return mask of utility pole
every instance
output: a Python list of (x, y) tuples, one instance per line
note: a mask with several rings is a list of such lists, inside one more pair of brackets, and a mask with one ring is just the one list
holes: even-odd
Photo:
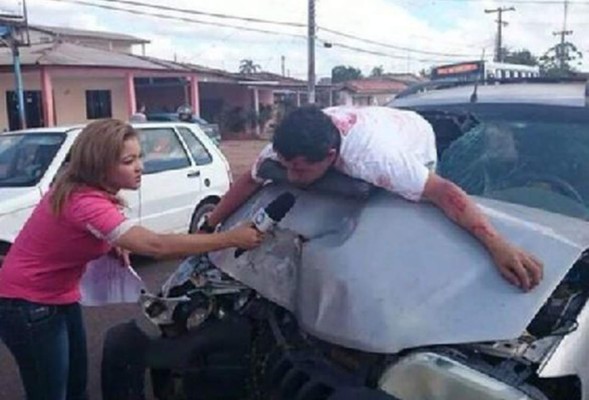
[(26, 1), (23, 0), (22, 6), (23, 8), (23, 14), (19, 16), (11, 14), (0, 15), (0, 41), (11, 50), (13, 61), (13, 67), (15, 79), (15, 91), (17, 98), (19, 129), (26, 129), (26, 114), (24, 96), (24, 88), (21, 68), (19, 47), (30, 43), (28, 31), (28, 21), (26, 5)]
[(563, 26), (561, 31), (553, 32), (553, 35), (560, 36), (560, 47), (557, 52), (557, 56), (559, 59), (560, 69), (563, 70), (568, 55), (565, 46), (565, 36), (572, 35), (573, 31), (571, 30), (567, 30), (568, 8), (568, 4), (569, 4), (568, 0), (564, 0), (564, 11)]
[(11, 33), (12, 38), (10, 43), (13, 56), (14, 73), (15, 75), (16, 92), (18, 101), (19, 121), (20, 129), (26, 129), (26, 115), (23, 84), (21, 67), (20, 62), (20, 54), (18, 46), (19, 46), (18, 42), (14, 38), (15, 35)]
[(494, 61), (499, 62), (503, 62), (502, 34), (502, 28), (509, 24), (503, 20), (503, 12), (515, 11), (515, 7), (499, 7), (495, 9), (485, 9), (485, 13), (498, 13), (498, 19), (496, 20), (497, 24), (497, 30), (496, 47)]
[(283, 54), (281, 57), (281, 70), (282, 76), (285, 76), (285, 57)]
[(315, 104), (315, 28), (315, 0), (308, 0), (308, 104)]

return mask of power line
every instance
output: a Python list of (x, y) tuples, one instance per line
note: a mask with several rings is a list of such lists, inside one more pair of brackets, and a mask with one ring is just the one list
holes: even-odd
[(288, 26), (301, 28), (306, 26), (305, 24), (288, 21), (283, 21), (269, 20), (252, 17), (243, 17), (219, 13), (214, 13), (194, 10), (190, 9), (166, 6), (130, 0), (98, 0), (103, 2), (114, 3), (150, 8), (163, 11), (170, 11), (189, 14), (213, 17), (215, 18), (239, 20), (242, 21), (277, 25)]
[(395, 45), (379, 42), (372, 40), (345, 33), (331, 29), (322, 27), (318, 27), (318, 29), (332, 34), (348, 38), (367, 43), (397, 50), (406, 51), (414, 53), (433, 55), (453, 57), (478, 57), (478, 55), (470, 54), (458, 54), (421, 50)]
[[(478, 48), (481, 43), (486, 42), (489, 40), (487, 39), (483, 41), (473, 42), (462, 42), (460, 43), (452, 41), (444, 40), (445, 45), (451, 45), (451, 47), (456, 48), (473, 47)], [(406, 33), (407, 37), (412, 38), (414, 38), (422, 40), (431, 41), (433, 36), (429, 36), (412, 33)]]
[(188, 18), (179, 16), (175, 16), (157, 13), (152, 13), (144, 11), (130, 9), (104, 5), (89, 2), (81, 0), (50, 0), (52, 1), (76, 4), (98, 8), (123, 12), (138, 15), (150, 16), (164, 19), (181, 21), (199, 24), (230, 28), (267, 34), (290, 36), (299, 38), (306, 39), (305, 35), (300, 35), (291, 33), (272, 31), (263, 29), (231, 25), (218, 22), (205, 21), (192, 18)]
[[(260, 33), (287, 36), (303, 39), (307, 39), (307, 36), (284, 32), (280, 32), (263, 29), (239, 26), (217, 22), (207, 21), (193, 18), (189, 18), (159, 13), (155, 13), (134, 9), (124, 8), (95, 3), (82, 0), (52, 0), (52, 1), (76, 4), (91, 7), (139, 15), (149, 16), (159, 18), (170, 20), (175, 20), (192, 23), (222, 27), (242, 30)], [(336, 46), (347, 49), (370, 54), (401, 59), (406, 59), (405, 55), (396, 55), (375, 51), (366, 50), (340, 43), (335, 43)], [(456, 54), (429, 52), (406, 48), (400, 46), (386, 45), (391, 48), (398, 50), (427, 54), (432, 53), (432, 55), (440, 55), (448, 57), (475, 57), (463, 54), (460, 55)], [(431, 62), (431, 59), (416, 60), (418, 61)], [(449, 60), (443, 60), (439, 59), (435, 62), (446, 62)], [(322, 40), (325, 43), (331, 43), (330, 41)], [(348, 35), (342, 32), (337, 32), (343, 35)]]
[[(406, 55), (393, 54), (389, 53), (379, 52), (381, 51), (368, 50), (357, 47), (335, 42), (325, 40), (318, 37), (318, 41), (322, 42), (330, 47), (338, 47), (362, 53), (381, 56), (395, 59), (406, 60)], [(445, 59), (436, 59), (420, 58), (414, 60), (426, 63), (447, 63), (451, 60)], [(477, 57), (480, 58), (480, 55)]]
[[(153, 9), (208, 16), (219, 18), (240, 20), (250, 22), (262, 23), (296, 27), (307, 27), (305, 24), (293, 22), (271, 20), (267, 20), (251, 17), (242, 17), (218, 13), (213, 13), (175, 7), (164, 6), (132, 0), (98, 0), (103, 2), (116, 3)], [(400, 46), (391, 45), (363, 38), (326, 28), (320, 28), (327, 32), (337, 35), (365, 42), (366, 43), (378, 45), (398, 50), (411, 51), (415, 53), (453, 57), (476, 57), (479, 55), (467, 54), (458, 54), (446, 53), (412, 49)]]

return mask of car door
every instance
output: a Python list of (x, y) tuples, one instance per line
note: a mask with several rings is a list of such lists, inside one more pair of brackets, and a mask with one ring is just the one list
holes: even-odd
[(194, 168), (186, 151), (173, 126), (139, 128), (138, 130), (144, 156), (144, 170), (140, 192), (140, 204), (141, 224), (147, 228), (160, 232), (181, 232), (187, 229), (194, 207), (193, 193), (200, 191), (199, 171)]
[[(229, 186), (229, 181), (228, 166), (225, 165), (218, 155), (211, 140), (202, 131), (200, 136), (196, 130), (201, 128), (194, 126), (189, 127), (185, 126), (177, 126), (176, 128), (180, 134), (190, 153), (200, 176), (201, 188), (201, 192), (195, 194), (195, 199), (199, 199), (208, 195), (221, 195), (225, 193)], [(208, 141), (210, 148), (205, 145), (204, 141)]]

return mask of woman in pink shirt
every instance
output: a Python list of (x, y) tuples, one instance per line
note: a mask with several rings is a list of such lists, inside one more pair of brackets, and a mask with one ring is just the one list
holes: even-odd
[(114, 249), (158, 257), (179, 257), (231, 247), (251, 248), (261, 244), (261, 234), (251, 227), (244, 225), (226, 233), (208, 234), (160, 234), (150, 231), (127, 220), (121, 211), (124, 203), (116, 194), (122, 189), (139, 189), (142, 171), (141, 151), (137, 133), (131, 126), (121, 121), (109, 119), (92, 122), (80, 133), (71, 150), (71, 161), (64, 172), (37, 206), (19, 234), (7, 255), (0, 270), (0, 336), (17, 361), (28, 400), (86, 400), (87, 358), (85, 332), (79, 303), (80, 298), (79, 283), (86, 264)]

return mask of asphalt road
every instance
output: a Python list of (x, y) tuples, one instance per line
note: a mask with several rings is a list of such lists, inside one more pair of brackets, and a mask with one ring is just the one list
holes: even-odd
[[(89, 383), (88, 388), (91, 400), (101, 400), (100, 383), (100, 369), (102, 354), (102, 341), (107, 330), (114, 325), (132, 319), (136, 319), (140, 325), (148, 329), (152, 328), (149, 323), (142, 315), (138, 306), (134, 304), (125, 304), (100, 307), (84, 307), (84, 316), (86, 327), (89, 358)], [(15, 362), (5, 346), (0, 341), (0, 400), (20, 400), (25, 398), (23, 389)], [(148, 288), (152, 291), (157, 290), (167, 277), (178, 265), (179, 261), (156, 262), (149, 260), (134, 260), (135, 268), (144, 280)], [(151, 398), (149, 391), (145, 391), (147, 395)]]

